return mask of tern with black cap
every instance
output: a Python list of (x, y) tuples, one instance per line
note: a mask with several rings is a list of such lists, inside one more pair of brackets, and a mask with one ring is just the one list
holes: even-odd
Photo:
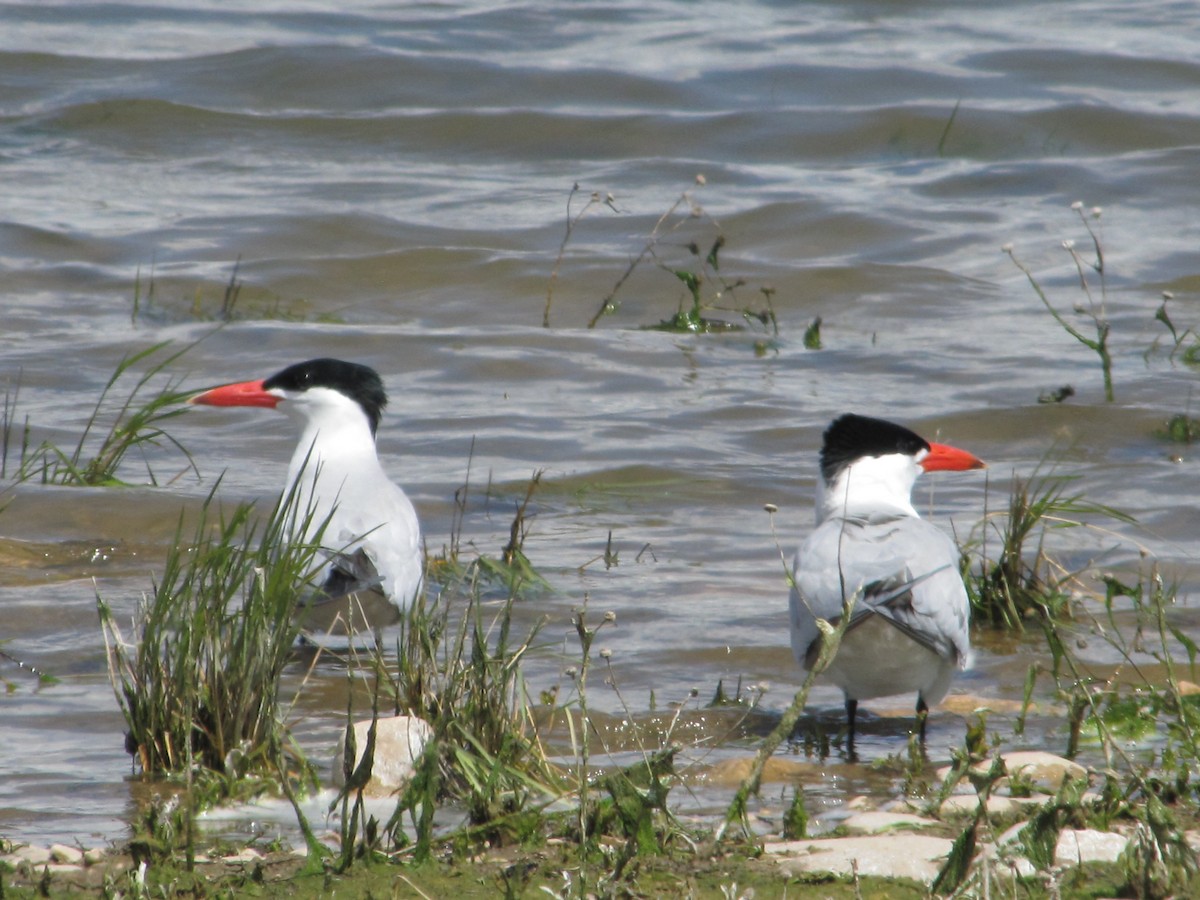
[(377, 629), (397, 621), (401, 610), (410, 606), (422, 587), (423, 568), (418, 519), (410, 499), (385, 473), (376, 451), (376, 435), (387, 398), (380, 376), (368, 366), (324, 357), (295, 364), (267, 378), (224, 385), (192, 397), (193, 404), (271, 408), (283, 412), (301, 425), (301, 436), (288, 467), (287, 489), (295, 488), (295, 507), (308, 519), (308, 532), (296, 537), (309, 541), (320, 527), (329, 562), (320, 584), (323, 602), (353, 597), (354, 603), (339, 613), (339, 603), (315, 602), (304, 611), (302, 620), (307, 629), (331, 628), (339, 616), (351, 618), (353, 627)]
[(823, 638), (817, 619), (839, 624), (846, 599), (852, 602), (850, 620), (823, 678), (843, 690), (848, 722), (848, 746), (853, 749), (858, 701), (914, 692), (920, 735), (923, 740), (928, 707), (942, 701), (956, 672), (970, 666), (969, 601), (959, 569), (959, 550), (943, 531), (920, 518), (911, 502), (911, 490), (922, 472), (970, 470), (985, 467), (977, 457), (959, 448), (929, 442), (905, 427), (879, 419), (847, 413), (830, 424), (824, 434), (816, 496), (817, 528), (801, 545), (795, 557), (790, 605), (792, 650), (802, 669), (811, 670), (820, 656)]

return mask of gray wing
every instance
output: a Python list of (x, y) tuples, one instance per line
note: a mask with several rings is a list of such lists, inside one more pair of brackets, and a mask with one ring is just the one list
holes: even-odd
[(382, 587), (382, 578), (364, 548), (360, 548), (353, 553), (332, 552), (326, 579), (319, 590), (330, 599), (355, 591)]
[(800, 547), (793, 566), (794, 587), (790, 599), (792, 649), (800, 665), (808, 669), (819, 633), (815, 619), (839, 620), (844, 598), (860, 591), (848, 630), (873, 614), (885, 617), (916, 641), (965, 668), (970, 658), (968, 626), (969, 602), (958, 568), (959, 551), (941, 530), (919, 518), (904, 516), (873, 520), (855, 519), (831, 519), (821, 524)]
[(321, 586), (301, 601), (296, 614), (302, 628), (308, 631), (344, 634), (349, 622), (358, 631), (376, 630), (398, 622), (401, 614), (399, 607), (389, 600), (382, 587), (383, 581), (371, 559), (362, 547), (352, 553), (330, 552), (330, 563), (325, 579)]

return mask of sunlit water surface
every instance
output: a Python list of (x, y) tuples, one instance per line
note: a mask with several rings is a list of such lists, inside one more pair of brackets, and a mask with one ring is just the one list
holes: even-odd
[[(1137, 517), (1050, 537), (1067, 566), (1134, 570), (1142, 547), (1180, 584), (1179, 624), (1194, 628), (1198, 517), (1194, 451), (1157, 436), (1168, 418), (1192, 408), (1193, 378), (1156, 313), (1164, 290), (1177, 331), (1199, 326), (1200, 26), (1187, 3), (1022, 2), (980, 10), (950, 3), (469, 3), (35, 3), (0, 5), (0, 255), (4, 268), (0, 366), (11, 396), (20, 383), (0, 527), (0, 647), (58, 679), (45, 687), (7, 661), (0, 669), (0, 837), (35, 842), (121, 839), (136, 801), (95, 607), (97, 592), (128, 619), (166, 556), (182, 504), (194, 509), (221, 473), (223, 499), (269, 499), (279, 488), (295, 436), (287, 422), (264, 411), (195, 409), (171, 425), (201, 472), (169, 449), (126, 467), (125, 480), (159, 486), (82, 489), (10, 483), (21, 430), (71, 448), (119, 359), (160, 341), (201, 342), (170, 369), (192, 387), (263, 375), (317, 354), (353, 358), (383, 372), (392, 400), (378, 443), (388, 468), (416, 501), (432, 551), (449, 541), (456, 489), (472, 477), (464, 538), (495, 554), (532, 473), (543, 470), (525, 551), (554, 588), (520, 602), (520, 626), (548, 619), (526, 673), (534, 692), (556, 686), (577, 650), (569, 618), (585, 597), (596, 618), (612, 609), (618, 623), (601, 633), (619, 693), (596, 679), (589, 702), (613, 720), (612, 760), (628, 759), (620, 722), (687, 704), (676, 733), (698, 765), (749, 753), (799, 684), (787, 645), (786, 587), (766, 503), (788, 556), (810, 526), (815, 456), (824, 424), (846, 409), (894, 418), (979, 453), (991, 470), (923, 481), (917, 505), (963, 539), (1005, 501), (1012, 476), (1051, 471), (1074, 478), (1071, 490)], [(988, 702), (1007, 747), (1065, 748), (1062, 719), (1050, 705), (1016, 738), (1012, 706), (1044, 642), (977, 632), (978, 662), (930, 723), (930, 757), (943, 762), (963, 737), (962, 707)], [(1076, 327), (1091, 328), (1064, 238), (1090, 259), (1090, 237), (1070, 204), (1100, 207), (1107, 282), (1089, 281), (1111, 322), (1116, 403), (1105, 403), (1096, 356), (1057, 326), (1001, 246), (1009, 242)], [(895, 791), (869, 764), (904, 750), (911, 697), (865, 704), (859, 764), (813, 758), (812, 807), (832, 817), (848, 796)], [(692, 336), (644, 330), (688, 302), (672, 268), (694, 269), (719, 232), (727, 311), (711, 315), (746, 324), (737, 309), (774, 307), (779, 335), (752, 319), (744, 332)], [(331, 665), (300, 700), (298, 733), (315, 759), (330, 755), (342, 710), (340, 669)], [(718, 686), (770, 685), (761, 715), (730, 732), (731, 716), (704, 711)], [(698, 215), (666, 218), (653, 251), (619, 288), (616, 312), (585, 327), (684, 191)], [(826, 728), (836, 731), (841, 696), (825, 688), (811, 698)], [(214, 328), (234, 266), (241, 285), (234, 323)], [(1079, 654), (1105, 672), (1120, 660), (1094, 639)], [(823, 350), (805, 349), (804, 328), (820, 316)], [(1069, 384), (1076, 393), (1063, 404), (1038, 404), (1038, 396)], [(556, 266), (567, 226), (597, 191), (599, 200), (577, 222)], [(715, 809), (725, 794), (698, 792), (686, 802)], [(618, 565), (601, 561), (610, 534)]]

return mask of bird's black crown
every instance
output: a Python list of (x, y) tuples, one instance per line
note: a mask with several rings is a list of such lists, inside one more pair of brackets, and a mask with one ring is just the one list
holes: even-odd
[(854, 414), (845, 414), (832, 422), (825, 431), (820, 456), (821, 472), (826, 482), (830, 484), (844, 467), (864, 457), (877, 457), (896, 453), (915, 455), (922, 450), (929, 450), (931, 445), (927, 441), (907, 428), (888, 421)]
[(265, 389), (280, 388), (291, 391), (300, 392), (317, 386), (338, 391), (358, 403), (368, 418), (372, 434), (375, 434), (383, 411), (387, 404), (387, 397), (381, 378), (375, 370), (365, 365), (329, 358), (320, 358), (292, 365), (265, 380), (263, 385)]

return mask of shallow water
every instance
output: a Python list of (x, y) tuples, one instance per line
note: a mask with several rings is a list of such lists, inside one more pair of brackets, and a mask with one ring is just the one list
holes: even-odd
[[(1194, 627), (1198, 523), (1194, 452), (1155, 436), (1168, 418), (1191, 408), (1194, 371), (1168, 356), (1169, 334), (1154, 317), (1163, 290), (1179, 331), (1200, 325), (1195, 173), (1200, 152), (1200, 26), (1183, 3), (1012, 3), (986, 13), (947, 3), (650, 3), (9, 3), (0, 8), (0, 169), (6, 185), (0, 232), (4, 270), (0, 370), (39, 440), (72, 446), (121, 356), (160, 341), (202, 341), (171, 369), (191, 388), (261, 375), (317, 354), (355, 358), (382, 371), (393, 399), (379, 439), (386, 465), (416, 501), (432, 549), (445, 544), (469, 460), (474, 493), (465, 536), (494, 553), (533, 471), (545, 470), (526, 551), (555, 588), (521, 609), (528, 624), (547, 614), (550, 643), (569, 655), (569, 613), (583, 600), (618, 617), (603, 639), (631, 713), (678, 701), (701, 707), (718, 685), (770, 683), (767, 711), (782, 711), (798, 681), (787, 646), (786, 590), (765, 502), (779, 505), (773, 521), (788, 556), (807, 531), (820, 430), (845, 409), (892, 417), (979, 453), (991, 470), (923, 482), (917, 505), (963, 537), (1005, 499), (1011, 476), (1051, 466), (1086, 496), (1138, 518), (1051, 536), (1070, 566), (1133, 567), (1143, 546), (1181, 583), (1180, 622)], [(267, 498), (279, 488), (294, 436), (285, 420), (254, 411), (191, 410), (171, 431), (194, 454), (201, 478), (169, 451), (148, 459), (159, 487), (73, 489), (14, 484), (0, 517), (0, 646), (60, 680), (43, 688), (9, 663), (0, 670), (12, 689), (0, 697), (0, 837), (38, 842), (121, 838), (132, 801), (120, 717), (106, 675), (95, 593), (130, 614), (170, 545), (181, 504), (193, 509), (223, 471), (224, 498)], [(585, 326), (684, 190), (704, 214), (670, 222), (655, 250), (666, 268), (695, 266), (686, 246), (725, 236), (720, 273), (737, 286), (724, 304), (762, 310), (767, 286), (780, 327), (698, 337), (645, 330), (686, 302), (680, 281), (648, 258), (620, 289), (616, 313)], [(1117, 402), (1105, 404), (1096, 357), (1059, 329), (1000, 246), (1011, 241), (1065, 314), (1085, 299), (1061, 241), (1090, 242), (1070, 203), (1101, 206)], [(1016, 699), (1042, 644), (978, 633), (978, 663), (955, 690), (995, 701)], [(903, 750), (910, 697), (871, 704), (859, 751), (866, 763)], [(831, 813), (852, 792), (890, 790), (866, 769), (833, 760), (811, 789)], [(939, 710), (931, 722), (930, 756), (943, 760), (963, 736), (960, 715)], [(305, 741), (324, 753), (341, 711), (306, 701)], [(1044, 715), (1011, 745), (1064, 749), (1060, 720)], [(535, 690), (559, 682), (564, 658), (548, 649), (529, 663)], [(593, 191), (614, 196), (580, 218), (555, 270), (574, 183), (577, 214)], [(235, 265), (242, 286), (233, 322), (217, 330), (215, 319)], [(761, 727), (702, 754), (708, 760), (745, 751)], [(1039, 405), (1038, 396), (1069, 383), (1077, 393), (1064, 404)], [(805, 350), (803, 330), (819, 315), (824, 349)], [(836, 722), (837, 692), (814, 694), (814, 707)], [(596, 690), (595, 707), (625, 716), (616, 693)], [(1116, 662), (1096, 640), (1082, 653), (1102, 666)], [(619, 565), (598, 563), (610, 530)], [(136, 460), (125, 479), (149, 480)]]

